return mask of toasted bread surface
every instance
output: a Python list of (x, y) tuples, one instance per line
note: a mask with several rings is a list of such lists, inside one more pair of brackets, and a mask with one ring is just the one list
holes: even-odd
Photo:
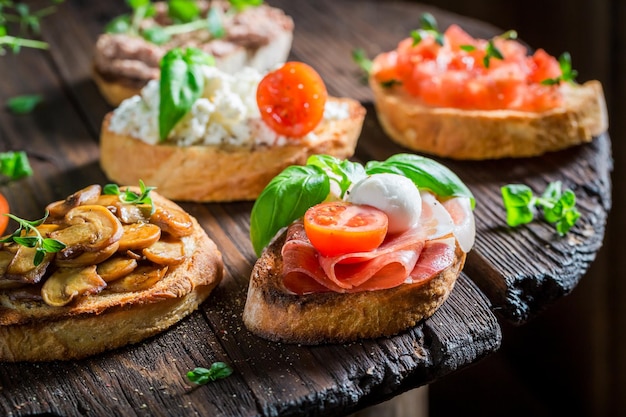
[(595, 137), (608, 129), (608, 117), (602, 86), (599, 81), (592, 80), (580, 85), (565, 85), (561, 87), (565, 100), (564, 106), (540, 113), (506, 110), (464, 110), (452, 108), (439, 108), (426, 106), (399, 87), (385, 87), (371, 78), (370, 82), (378, 118), (383, 129), (393, 141), (412, 150), (442, 157), (465, 160), (477, 160), (513, 157), (531, 157), (589, 142)]
[[(22, 289), (0, 291), (0, 361), (43, 361), (77, 359), (141, 341), (162, 331), (176, 323), (195, 310), (209, 295), (223, 277), (223, 263), (221, 254), (214, 243), (206, 234), (195, 218), (191, 217), (192, 233), (181, 238), (184, 246), (185, 258), (181, 263), (169, 266), (165, 275), (153, 285), (146, 289), (124, 292), (109, 292), (105, 290), (93, 295), (86, 295), (65, 306), (50, 306), (37, 297), (30, 298), (20, 295)], [(182, 210), (179, 206), (152, 191), (151, 196), (157, 206)]]
[(350, 157), (354, 152), (365, 115), (365, 108), (357, 101), (346, 98), (329, 98), (347, 103), (349, 107), (349, 119), (323, 121), (314, 131), (317, 140), (282, 146), (263, 146), (239, 148), (228, 148), (217, 146), (196, 146), (180, 147), (167, 144), (152, 145), (130, 136), (117, 134), (108, 129), (112, 113), (106, 115), (102, 126), (100, 144), (102, 169), (110, 179), (119, 183), (135, 183), (140, 179), (157, 187), (160, 194), (175, 200), (206, 202), (248, 200), (254, 200), (271, 180), (289, 165), (304, 164), (311, 154), (328, 154), (341, 158)]
[(297, 343), (311, 345), (354, 341), (360, 339), (394, 335), (416, 325), (419, 321), (429, 317), (439, 308), (448, 297), (465, 262), (466, 254), (457, 246), (453, 264), (423, 284), (404, 284), (390, 289), (349, 293), (324, 292), (301, 295), (290, 293), (282, 284), (282, 263), (281, 250), (286, 238), (286, 231), (273, 241), (264, 251), (253, 268), (243, 315), (244, 324), (252, 332), (266, 339), (288, 343)]

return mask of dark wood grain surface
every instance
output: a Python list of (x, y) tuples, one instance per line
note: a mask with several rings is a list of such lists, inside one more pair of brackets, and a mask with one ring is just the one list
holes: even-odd
[[(247, 234), (251, 202), (220, 204), (182, 204), (198, 220), (222, 251), (226, 269), (225, 279), (199, 311), (164, 333), (139, 344), (80, 361), (39, 364), (3, 364), (0, 368), (0, 415), (21, 416), (48, 413), (56, 415), (235, 415), (246, 416), (303, 415), (345, 415), (415, 387), (430, 383), (474, 363), (497, 350), (502, 342), (498, 318), (520, 325), (537, 316), (553, 302), (569, 293), (588, 268), (601, 244), (610, 200), (611, 153), (609, 136), (604, 135), (588, 145), (534, 159), (473, 163), (439, 160), (459, 174), (477, 196), (477, 243), (451, 296), (434, 316), (399, 336), (348, 344), (311, 347), (271, 343), (253, 336), (243, 327), (241, 316), (249, 276), (255, 257)], [(110, 110), (91, 81), (91, 60), (95, 40), (106, 22), (126, 10), (124, 3), (69, 0), (43, 22), (43, 38), (51, 44), (48, 52), (24, 49), (19, 55), (0, 56), (0, 102), (19, 94), (43, 94), (45, 100), (32, 114), (17, 116), (0, 110), (0, 150), (27, 150), (36, 175), (0, 186), (11, 205), (11, 211), (24, 218), (39, 218), (46, 204), (90, 184), (108, 182), (99, 166), (98, 136), (103, 116)], [(418, 3), (390, 1), (323, 0), (314, 2), (277, 0), (268, 2), (282, 8), (295, 19), (296, 28), (292, 58), (310, 63), (321, 73), (332, 95), (357, 97), (369, 110), (354, 159), (359, 160), (382, 159), (405, 150), (389, 141), (378, 125), (368, 89), (361, 81), (359, 71), (349, 56), (354, 47), (362, 47), (371, 55), (391, 48), (415, 26), (423, 10), (433, 12), (442, 28), (455, 21), (476, 36), (488, 37), (501, 32), (497, 28)], [(498, 189), (506, 183), (523, 182), (540, 191), (552, 180), (560, 180), (577, 193), (582, 218), (566, 239), (557, 237), (552, 226), (539, 222), (514, 230), (507, 227)], [(185, 380), (184, 373), (197, 366), (207, 366), (217, 360), (230, 363), (236, 372), (229, 378), (195, 389)]]

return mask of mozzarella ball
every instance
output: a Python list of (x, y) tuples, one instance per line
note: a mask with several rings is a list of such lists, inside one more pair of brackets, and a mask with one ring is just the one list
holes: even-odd
[(388, 233), (397, 233), (405, 231), (417, 225), (421, 214), (422, 204), (420, 193), (415, 184), (408, 178), (401, 175), (389, 173), (382, 173), (369, 176), (354, 184), (346, 200), (354, 204), (370, 205), (386, 213), (388, 217)]

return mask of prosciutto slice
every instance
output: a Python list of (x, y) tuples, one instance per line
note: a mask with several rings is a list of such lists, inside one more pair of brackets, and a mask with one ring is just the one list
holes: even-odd
[(352, 253), (331, 257), (321, 256), (313, 246), (306, 235), (303, 222), (295, 222), (288, 229), (285, 243), (282, 249), (283, 267), (283, 282), (286, 288), (296, 294), (331, 291), (336, 292), (352, 292), (376, 290), (391, 288), (407, 283), (413, 284), (427, 281), (453, 263), (455, 259), (456, 240), (453, 234), (455, 224), (450, 214), (442, 204), (438, 202), (433, 194), (426, 192), (422, 194), (422, 213), (418, 226), (401, 233), (388, 236), (380, 246), (372, 251)]

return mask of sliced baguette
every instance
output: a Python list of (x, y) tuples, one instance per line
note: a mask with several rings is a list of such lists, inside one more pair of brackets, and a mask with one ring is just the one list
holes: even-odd
[(300, 144), (281, 146), (259, 146), (252, 148), (229, 148), (214, 146), (197, 146), (181, 147), (169, 145), (151, 145), (130, 136), (117, 134), (108, 129), (112, 113), (106, 115), (102, 126), (100, 144), (102, 169), (111, 180), (122, 184), (135, 183), (140, 179), (158, 188), (159, 193), (174, 200), (206, 202), (248, 200), (254, 200), (271, 180), (289, 165), (304, 164), (311, 154), (329, 154), (343, 159), (353, 155), (365, 116), (365, 108), (357, 101), (347, 98), (329, 98), (349, 105), (349, 118), (340, 120), (324, 121), (314, 130), (316, 141), (304, 141)]
[(448, 297), (465, 262), (466, 254), (457, 246), (455, 260), (452, 265), (423, 284), (404, 284), (391, 289), (340, 294), (332, 292), (297, 295), (286, 290), (282, 283), (282, 262), (281, 251), (287, 234), (283, 231), (264, 251), (254, 266), (251, 276), (243, 316), (244, 323), (250, 331), (264, 338), (274, 341), (311, 345), (354, 341), (360, 339), (394, 335), (416, 325), (419, 321), (430, 317)]
[[(147, 289), (129, 292), (109, 292), (105, 290), (97, 294), (80, 297), (71, 304), (59, 307), (46, 304), (38, 297), (23, 297), (23, 289), (0, 290), (0, 361), (44, 361), (78, 359), (130, 344), (137, 343), (170, 327), (198, 308), (223, 278), (223, 263), (221, 254), (215, 244), (192, 216), (193, 232), (181, 238), (185, 247), (185, 258), (182, 263), (169, 267), (164, 277)], [(150, 193), (155, 204), (168, 208), (182, 209), (177, 205), (154, 192)]]
[(410, 96), (399, 86), (386, 88), (372, 78), (370, 82), (378, 119), (383, 129), (393, 141), (411, 150), (453, 159), (472, 160), (494, 159), (512, 157), (531, 157), (589, 142), (595, 137), (608, 129), (608, 116), (601, 82), (593, 80), (576, 86), (565, 85), (561, 86), (565, 99), (565, 105), (561, 108), (539, 113), (505, 110), (464, 110), (452, 108), (438, 108), (425, 106), (417, 99)]

